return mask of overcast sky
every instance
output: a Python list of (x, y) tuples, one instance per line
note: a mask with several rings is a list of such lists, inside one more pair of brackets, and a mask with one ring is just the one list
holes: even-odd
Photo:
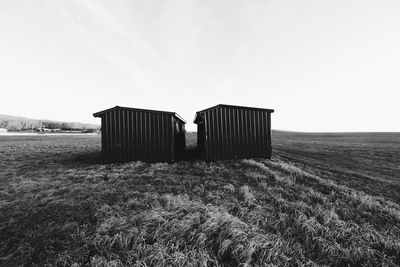
[(174, 111), (187, 120), (187, 130), (194, 130), (193, 118), (196, 111), (221, 103), (251, 106), (275, 109), (272, 118), (272, 128), (299, 131), (400, 131), (400, 1), (338, 0), (244, 1), (230, 0), (199, 1), (68, 0), (0, 0), (0, 87), (1, 93), (0, 114), (19, 115), (33, 118), (100, 123), (99, 119), (93, 118), (92, 113), (117, 105)]

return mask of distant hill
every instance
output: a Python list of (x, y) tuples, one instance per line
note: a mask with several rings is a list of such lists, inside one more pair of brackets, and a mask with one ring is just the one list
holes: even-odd
[(71, 130), (96, 130), (100, 129), (100, 126), (95, 124), (82, 123), (78, 122), (67, 122), (48, 120), (43, 120), (14, 116), (10, 115), (0, 114), (0, 128), (5, 128), (10, 131), (19, 131), (30, 130), (34, 129), (35, 130), (40, 130), (45, 128), (48, 129)]

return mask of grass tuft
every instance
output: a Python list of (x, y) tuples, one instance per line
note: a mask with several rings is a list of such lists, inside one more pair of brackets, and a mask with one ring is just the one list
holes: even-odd
[[(80, 139), (65, 141), (54, 139), (24, 146), (14, 142), (8, 145), (3, 145), (0, 154), (0, 165), (8, 167), (0, 175), (0, 266), (252, 266), (400, 266), (400, 205), (394, 200), (369, 194), (346, 185), (335, 179), (335, 174), (322, 174), (311, 166), (305, 167), (280, 157), (275, 158), (271, 161), (262, 159), (221, 161), (210, 163), (198, 161), (168, 164), (164, 163), (151, 164), (142, 162), (101, 165), (93, 151), (99, 151), (98, 139)], [(85, 160), (76, 160), (84, 158), (86, 149), (92, 151)]]

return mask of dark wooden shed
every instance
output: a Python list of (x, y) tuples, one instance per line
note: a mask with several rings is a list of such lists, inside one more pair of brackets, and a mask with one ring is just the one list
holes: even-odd
[(231, 159), (240, 158), (250, 158), (257, 157), (270, 158), (272, 153), (271, 138), (271, 114), (274, 110), (268, 109), (228, 105), (222, 104), (197, 112), (194, 121), (198, 127), (197, 145), (201, 156), (204, 160)]
[(138, 160), (149, 162), (170, 162), (175, 160), (181, 156), (184, 152), (186, 144), (185, 137), (185, 121), (175, 113), (171, 112), (133, 108), (115, 106), (115, 107), (95, 113), (92, 116), (101, 118), (101, 129), (102, 151), (103, 157), (105, 162), (124, 162)]

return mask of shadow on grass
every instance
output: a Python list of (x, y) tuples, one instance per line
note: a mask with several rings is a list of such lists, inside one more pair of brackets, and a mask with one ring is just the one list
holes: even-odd
[[(131, 160), (127, 159), (121, 160), (115, 159), (112, 161), (108, 161), (103, 158), (101, 151), (89, 151), (85, 152), (75, 153), (73, 155), (69, 155), (58, 162), (64, 165), (88, 165), (105, 164), (126, 163), (136, 161), (138, 160), (133, 159)], [(197, 160), (201, 160), (201, 154), (199, 150), (195, 147), (190, 147), (184, 151), (176, 154), (174, 162), (192, 162)], [(149, 161), (142, 160), (148, 163), (158, 163)]]
[(86, 152), (80, 152), (66, 155), (66, 156), (58, 160), (57, 162), (61, 164), (66, 166), (87, 165), (91, 165), (104, 164), (101, 151), (90, 151)]
[(187, 162), (191, 162), (202, 159), (201, 158), (201, 155), (199, 150), (195, 147), (189, 147), (191, 148), (187, 148), (182, 154), (178, 155), (177, 156), (177, 161), (180, 162), (182, 161)]
[[(96, 204), (91, 199), (83, 202), (74, 204), (62, 203), (53, 203), (44, 205), (39, 202), (25, 201), (20, 201), (11, 206), (6, 206), (1, 209), (3, 215), (0, 219), (1, 226), (0, 233), (2, 240), (0, 251), (0, 255), (6, 255), (0, 258), (0, 266), (43, 266), (47, 263), (54, 262), (61, 258), (60, 251), (64, 251), (67, 247), (72, 253), (73, 259), (83, 262), (89, 262), (89, 252), (84, 239), (76, 238), (77, 233), (84, 231), (89, 237), (94, 233), (97, 220), (95, 214), (97, 209)], [(13, 218), (11, 221), (7, 218)]]

